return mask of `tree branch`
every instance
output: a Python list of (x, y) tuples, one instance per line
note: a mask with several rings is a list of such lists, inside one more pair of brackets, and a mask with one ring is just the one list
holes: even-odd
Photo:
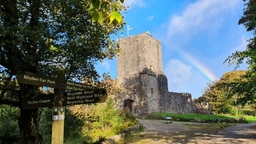
[[(4, 83), (4, 87), (7, 87), (8, 86), (13, 75), (10, 75), (10, 77), (8, 77), (6, 81)], [(1, 90), (0, 99), (0, 100), (4, 97), (4, 93), (5, 94), (7, 90), (5, 89), (3, 90)]]
[(0, 105), (3, 104), (14, 106), (20, 107), (21, 105), (20, 106), (20, 102), (16, 101), (6, 100), (0, 100)]

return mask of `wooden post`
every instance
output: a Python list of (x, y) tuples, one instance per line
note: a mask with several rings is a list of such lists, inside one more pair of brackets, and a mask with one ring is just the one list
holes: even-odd
[(63, 93), (65, 89), (65, 84), (66, 86), (64, 74), (63, 73), (60, 77), (61, 83), (61, 88), (59, 89), (54, 89), (55, 98), (54, 100), (53, 115), (52, 132), (52, 140), (51, 144), (63, 144), (64, 140), (64, 126), (65, 112), (65, 108), (63, 106)]
[[(64, 113), (64, 107), (55, 107), (53, 111), (54, 111), (53, 113), (57, 115), (53, 115), (52, 132), (52, 144), (63, 144), (64, 138), (64, 118), (65, 114)], [(58, 112), (55, 112), (56, 111)]]

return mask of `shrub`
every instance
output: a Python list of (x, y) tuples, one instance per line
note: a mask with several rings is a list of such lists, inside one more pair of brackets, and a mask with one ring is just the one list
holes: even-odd
[(0, 110), (0, 144), (14, 144), (18, 143), (20, 138), (18, 122), (17, 121), (19, 117), (19, 109), (15, 107), (13, 107), (6, 105), (1, 105)]
[[(138, 122), (134, 116), (130, 113), (119, 110), (116, 109), (114, 101), (112, 99), (108, 99), (105, 103), (91, 105), (89, 113), (86, 114), (86, 116), (79, 116), (84, 118), (85, 122), (83, 129), (83, 136), (88, 138), (92, 138), (91, 144), (93, 142), (102, 141), (105, 137), (112, 136), (119, 133), (123, 130), (131, 126), (138, 124)], [(89, 120), (88, 117), (92, 118), (90, 119), (95, 119), (96, 117), (96, 120)]]
[(255, 110), (241, 110), (241, 114), (251, 116), (255, 116)]
[(84, 127), (83, 132), (85, 136), (88, 136), (92, 138), (93, 140), (93, 142), (98, 141), (100, 138), (114, 135), (121, 131), (123, 126), (122, 125), (124, 118), (119, 115), (121, 115), (121, 111), (115, 109), (114, 103), (113, 100), (107, 100), (106, 103), (102, 104), (96, 104), (91, 106), (90, 115), (90, 117), (94, 117), (93, 118), (97, 117), (99, 118), (98, 121), (88, 122), (87, 123)]
[(10, 118), (1, 118), (0, 121), (0, 144), (18, 144), (20, 138), (19, 135), (19, 128), (17, 122), (13, 120)]
[(121, 116), (124, 117), (123, 128), (123, 129), (127, 128), (131, 126), (133, 126), (139, 123), (139, 122), (134, 115), (130, 112), (122, 111), (122, 112)]
[(145, 127), (142, 125), (140, 125), (139, 130), (139, 132), (144, 132), (145, 131)]

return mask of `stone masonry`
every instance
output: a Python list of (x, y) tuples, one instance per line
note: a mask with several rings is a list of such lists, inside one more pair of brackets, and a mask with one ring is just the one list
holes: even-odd
[(118, 83), (123, 88), (118, 98), (119, 108), (124, 109), (130, 111), (137, 116), (144, 117), (153, 112), (183, 113), (193, 113), (195, 110), (195, 106), (191, 98), (191, 94), (187, 93), (177, 93), (168, 91), (168, 81), (163, 71), (162, 58), (162, 53), (161, 42), (155, 39), (147, 32), (142, 34), (120, 39), (118, 43), (121, 51), (120, 55), (118, 57), (118, 75), (117, 79)]

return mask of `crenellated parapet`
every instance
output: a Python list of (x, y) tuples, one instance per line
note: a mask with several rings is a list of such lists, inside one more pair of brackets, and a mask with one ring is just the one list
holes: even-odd
[(190, 97), (191, 99), (192, 95), (189, 93), (184, 93), (172, 92), (168, 92), (171, 93), (173, 95), (177, 96), (181, 96)]

